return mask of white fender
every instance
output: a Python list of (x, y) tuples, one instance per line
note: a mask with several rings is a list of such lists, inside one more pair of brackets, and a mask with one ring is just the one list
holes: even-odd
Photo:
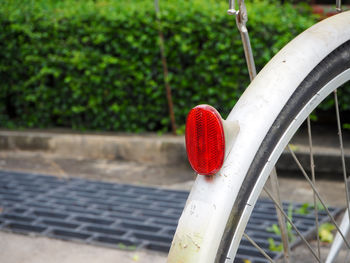
[[(172, 244), (168, 258), (168, 263), (213, 263), (227, 220), (244, 178), (261, 143), (280, 111), (298, 86), (313, 68), (333, 50), (350, 39), (350, 10), (322, 21), (305, 31), (284, 47), (261, 71), (246, 90), (228, 116), (227, 121), (237, 121), (240, 129), (236, 137), (233, 146), (224, 163), (222, 168), (211, 181), (207, 180), (202, 176), (198, 176), (194, 184), (179, 222)], [(255, 201), (245, 208), (243, 217), (247, 222)], [(233, 247), (237, 247), (241, 237), (238, 233), (233, 240)], [(231, 248), (230, 256), (234, 257), (236, 250)]]

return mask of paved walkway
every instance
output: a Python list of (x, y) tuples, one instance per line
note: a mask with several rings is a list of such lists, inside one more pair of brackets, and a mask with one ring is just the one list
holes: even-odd
[[(0, 152), (0, 170), (7, 170), (56, 175), (60, 177), (67, 177), (71, 176), (97, 180), (140, 185), (148, 185), (174, 189), (190, 190), (195, 176), (185, 161), (183, 143), (183, 137), (173, 138), (168, 141), (156, 136), (145, 137), (143, 142), (141, 136), (127, 140), (128, 135), (117, 139), (110, 135), (76, 135), (57, 133), (33, 133), (0, 131), (0, 148), (5, 150)], [(99, 262), (107, 263), (150, 262), (154, 263), (166, 262), (166, 254), (144, 251), (128, 252), (56, 240), (43, 237), (31, 237), (0, 232), (0, 262), (8, 263), (39, 262), (51, 263), (58, 262)], [(296, 176), (294, 170), (287, 170), (287, 174), (280, 179), (280, 190), (283, 198), (287, 198), (291, 201), (303, 202), (312, 197), (312, 191), (304, 181), (300, 180), (301, 176)], [(325, 170), (326, 176), (317, 182), (320, 189), (332, 190), (326, 198), (329, 205), (338, 205), (343, 195), (343, 186), (338, 176), (339, 171), (330, 173), (332, 167), (328, 165)], [(321, 168), (325, 159), (335, 158), (339, 159), (339, 155), (333, 146), (337, 144), (337, 137), (323, 136), (319, 134), (314, 137), (318, 158)], [(294, 141), (301, 157), (307, 147), (305, 134), (301, 134)], [(346, 154), (350, 156), (350, 137), (346, 134), (345, 138)], [(137, 156), (129, 159), (125, 157), (129, 151), (134, 152), (140, 151)], [(147, 156), (154, 145), (153, 153)], [(113, 147), (119, 148), (119, 154)], [(124, 146), (120, 146), (119, 142), (123, 142)], [(288, 162), (283, 166), (288, 168)], [(167, 153), (166, 149), (172, 149)], [(340, 167), (337, 163), (334, 167)], [(175, 149), (175, 152), (168, 153)]]

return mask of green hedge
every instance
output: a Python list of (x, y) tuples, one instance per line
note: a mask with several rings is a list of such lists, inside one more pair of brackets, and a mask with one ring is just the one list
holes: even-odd
[[(59, 1), (39, 0), (1, 1), (0, 7), (0, 126), (8, 128), (29, 127), (70, 127), (76, 129), (124, 131), (130, 132), (153, 131), (167, 131), (170, 126), (158, 42), (158, 38), (153, 1), (101, 0), (63, 0)], [(167, 56), (177, 124), (183, 125), (188, 109), (197, 104), (204, 103), (213, 104), (225, 117), (249, 82), (240, 39), (233, 18), (226, 15), (227, 1), (207, 0), (160, 0), (162, 15), (162, 28), (164, 32)], [(315, 22), (315, 18), (304, 8), (294, 8), (290, 5), (272, 4), (266, 1), (255, 1), (248, 5), (249, 15), (249, 28), (258, 70), (288, 41)]]

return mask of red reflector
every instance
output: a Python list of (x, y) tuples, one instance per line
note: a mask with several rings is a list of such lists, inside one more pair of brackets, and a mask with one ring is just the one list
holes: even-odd
[(224, 131), (220, 115), (214, 107), (207, 105), (198, 105), (189, 112), (186, 123), (186, 131), (185, 135), (187, 156), (192, 167), (198, 174), (205, 175), (213, 175), (221, 169), (223, 163), (225, 151), (225, 142)]

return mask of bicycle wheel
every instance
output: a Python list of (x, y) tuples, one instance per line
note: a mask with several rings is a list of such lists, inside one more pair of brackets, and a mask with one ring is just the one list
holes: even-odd
[(168, 258), (168, 262), (233, 262), (239, 244), (256, 201), (261, 192), (266, 181), (280, 155), (298, 128), (317, 105), (333, 91), (350, 79), (350, 12), (345, 12), (323, 21), (312, 27), (300, 35), (278, 53), (258, 75), (242, 96), (226, 120), (239, 122), (240, 129), (230, 153), (224, 162), (222, 169), (209, 181), (202, 176), (198, 176), (189, 197), (179, 223)]

